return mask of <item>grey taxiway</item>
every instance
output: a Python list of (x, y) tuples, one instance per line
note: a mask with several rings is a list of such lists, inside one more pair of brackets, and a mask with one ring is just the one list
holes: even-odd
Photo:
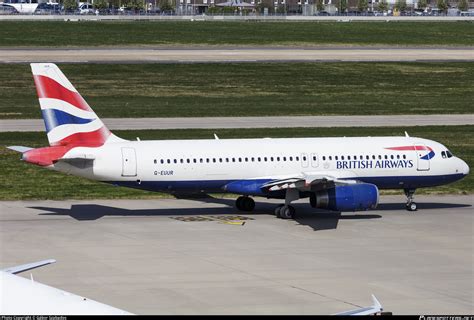
[(295, 204), (299, 213), (295, 220), (281, 220), (271, 215), (275, 202), (264, 200), (257, 203), (255, 214), (241, 214), (233, 208), (233, 199), (195, 199), (43, 201), (0, 201), (0, 268), (48, 258), (55, 258), (58, 263), (32, 271), (36, 280), (137, 314), (329, 314), (370, 305), (370, 294), (374, 293), (382, 303), (385, 310), (398, 314), (474, 314), (473, 292), (474, 248), (473, 233), (474, 217), (472, 196), (418, 196), (419, 212), (404, 211), (404, 196), (383, 196), (378, 209), (366, 212), (341, 214), (312, 210), (304, 201)]

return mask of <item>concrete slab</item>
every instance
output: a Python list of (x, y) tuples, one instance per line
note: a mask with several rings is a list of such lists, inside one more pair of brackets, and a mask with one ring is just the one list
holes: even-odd
[(280, 220), (270, 214), (276, 201), (260, 200), (254, 214), (237, 214), (251, 218), (243, 226), (226, 224), (219, 221), (179, 221), (175, 217), (236, 215), (232, 199), (177, 200), (173, 199), (153, 200), (14, 201), (0, 202), (0, 268), (48, 258), (55, 258), (58, 263), (32, 271), (36, 280), (137, 314), (325, 314), (343, 311), (370, 304), (370, 293), (376, 294), (386, 310), (398, 314), (474, 314), (474, 217), (472, 196), (418, 196), (419, 211), (415, 213), (405, 212), (403, 196), (385, 196), (377, 211), (339, 214), (313, 210), (302, 200), (296, 204), (298, 215), (295, 220)]

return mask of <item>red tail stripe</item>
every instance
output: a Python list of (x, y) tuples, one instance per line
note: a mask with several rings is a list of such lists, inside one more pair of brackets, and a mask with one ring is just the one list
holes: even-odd
[(401, 151), (412, 150), (427, 150), (431, 151), (433, 150), (429, 147), (425, 146), (403, 146), (399, 147), (390, 147), (385, 149)]
[(34, 75), (34, 80), (36, 85), (37, 93), (39, 98), (50, 98), (57, 99), (65, 101), (74, 106), (80, 109), (87, 111), (92, 111), (88, 104), (82, 97), (79, 93), (70, 90), (66, 88), (54, 80), (48, 77), (40, 75)]
[(67, 146), (76, 147), (80, 146), (85, 147), (98, 147), (103, 145), (111, 133), (104, 125), (103, 127), (95, 131), (89, 132), (79, 132), (71, 135), (59, 141), (52, 143), (52, 146)]

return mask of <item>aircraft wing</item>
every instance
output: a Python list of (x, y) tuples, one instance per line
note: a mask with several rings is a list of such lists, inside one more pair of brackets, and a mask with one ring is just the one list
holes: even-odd
[(288, 189), (297, 189), (303, 191), (313, 191), (322, 190), (334, 187), (336, 185), (342, 185), (355, 184), (359, 182), (356, 180), (348, 180), (343, 177), (339, 176), (335, 173), (331, 172), (325, 173), (317, 173), (319, 174), (303, 173), (298, 176), (278, 179), (268, 182), (261, 186), (262, 191), (270, 192), (283, 190)]
[(372, 295), (372, 299), (373, 305), (368, 307), (364, 307), (340, 313), (334, 314), (337, 315), (373, 315), (381, 313), (383, 311), (383, 307), (382, 306), (375, 296), (376, 295)]
[(46, 265), (51, 264), (56, 262), (56, 260), (52, 259), (46, 259), (48, 260), (44, 260), (36, 262), (20, 265), (8, 268), (1, 270), (1, 271), (12, 274), (15, 274), (23, 272), (40, 267)]

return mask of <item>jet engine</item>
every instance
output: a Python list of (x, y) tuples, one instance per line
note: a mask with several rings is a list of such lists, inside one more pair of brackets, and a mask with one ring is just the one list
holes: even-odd
[(379, 197), (379, 192), (377, 187), (373, 184), (362, 183), (350, 185), (338, 186), (333, 188), (315, 192), (310, 195), (310, 203), (313, 208), (321, 208), (334, 211), (359, 211), (371, 209), (375, 209), (378, 203)]

